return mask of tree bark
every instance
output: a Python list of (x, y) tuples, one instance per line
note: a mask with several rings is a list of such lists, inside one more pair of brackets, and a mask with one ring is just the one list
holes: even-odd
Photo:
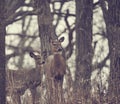
[(50, 52), (49, 54), (50, 51), (49, 38), (52, 37), (52, 38), (56, 38), (56, 34), (55, 34), (53, 25), (52, 24), (53, 17), (52, 17), (49, 4), (48, 0), (35, 0), (36, 8), (37, 9), (41, 11), (41, 12), (40, 16), (38, 13), (38, 19), (39, 33), (41, 44), (41, 52), (42, 52), (46, 51), (49, 56)]
[(91, 87), (90, 84), (90, 80), (92, 68), (92, 58), (93, 54), (92, 45), (92, 23), (93, 7), (93, 0), (76, 0), (76, 67), (75, 78), (74, 89), (75, 99), (75, 104), (79, 104), (77, 103), (80, 102), (83, 104), (90, 104), (89, 97), (90, 99), (90, 91)]
[(6, 33), (5, 26), (5, 17), (4, 16), (5, 10), (4, 6), (5, 8), (5, 1), (3, 0), (1, 0), (0, 5), (0, 104), (5, 104), (6, 100), (6, 96), (5, 98), (6, 94), (5, 89), (5, 37)]
[(108, 20), (106, 28), (107, 27), (108, 40), (109, 44), (110, 60), (110, 71), (109, 82), (108, 95), (109, 99), (108, 99), (109, 104), (118, 104), (120, 101), (120, 0), (109, 0), (108, 3)]
[(108, 33), (109, 35), (108, 40), (109, 44), (110, 58), (110, 72), (109, 81), (108, 94), (109, 98), (109, 102), (112, 102), (109, 104), (118, 104), (120, 101), (120, 27), (113, 26), (109, 26), (108, 29)]
[[(55, 33), (54, 28), (52, 23), (53, 19), (51, 12), (50, 7), (48, 0), (35, 0), (35, 8), (39, 10), (42, 13), (38, 14), (38, 22), (39, 34), (41, 46), (41, 51), (43, 55), (43, 59), (46, 60), (46, 59), (51, 53), (51, 49), (49, 39), (51, 38), (56, 39), (57, 37)], [(56, 96), (59, 94), (55, 91), (58, 90), (56, 91), (60, 90), (58, 88), (54, 88), (54, 82), (53, 84), (52, 79), (47, 77), (47, 74), (46, 76), (46, 82), (45, 80), (46, 86), (46, 96), (47, 100), (46, 98), (46, 103), (53, 104), (59, 104), (59, 102), (57, 102), (59, 98), (58, 97), (60, 96)], [(46, 52), (45, 58), (43, 52)], [(46, 75), (46, 72), (45, 73)]]

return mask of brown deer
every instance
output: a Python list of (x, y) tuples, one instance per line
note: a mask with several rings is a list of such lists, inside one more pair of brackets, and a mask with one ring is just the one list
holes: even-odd
[(48, 77), (53, 78), (53, 79), (55, 83), (60, 82), (62, 84), (63, 83), (63, 79), (66, 72), (66, 62), (62, 54), (63, 49), (61, 45), (61, 41), (62, 43), (64, 41), (64, 37), (63, 37), (58, 40), (56, 39), (54, 40), (50, 38), (50, 43), (51, 51), (51, 55), (47, 57), (46, 61), (45, 62), (45, 69), (48, 76)]
[[(36, 91), (37, 85), (38, 87), (41, 83), (41, 73), (40, 73), (42, 68), (41, 65), (42, 64), (45, 62), (40, 60), (43, 60), (41, 59), (41, 55), (37, 52), (37, 54), (33, 53), (35, 52), (31, 52), (29, 53), (32, 58), (34, 58), (36, 66), (35, 68), (28, 70), (6, 70), (7, 76), (7, 84), (6, 82), (7, 88), (6, 87), (7, 93), (7, 95), (10, 96), (12, 95), (13, 97), (13, 103), (11, 104), (21, 104), (20, 96), (23, 95), (27, 88), (28, 89), (31, 91), (32, 99), (32, 104), (35, 104), (36, 96)], [(16, 103), (15, 101), (16, 99)], [(14, 98), (15, 97), (17, 98)]]
[(51, 39), (50, 37), (50, 41), (51, 55), (47, 56), (46, 61), (45, 59), (44, 69), (46, 73), (45, 72), (46, 76), (47, 86), (48, 94), (48, 98), (47, 96), (49, 102), (47, 103), (56, 104), (64, 104), (63, 92), (62, 88), (64, 76), (66, 73), (66, 62), (62, 54), (63, 49), (61, 45), (61, 44), (64, 40), (64, 37), (60, 38), (59, 40), (55, 39)]

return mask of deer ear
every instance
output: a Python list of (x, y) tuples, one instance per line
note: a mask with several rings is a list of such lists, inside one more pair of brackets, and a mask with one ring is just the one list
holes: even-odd
[(35, 56), (36, 55), (32, 52), (30, 52), (29, 54), (33, 59)]
[(46, 50), (42, 52), (43, 56), (43, 57), (47, 57), (47, 50), (45, 49)]
[(64, 41), (64, 37), (61, 37), (59, 40), (59, 42), (63, 42)]

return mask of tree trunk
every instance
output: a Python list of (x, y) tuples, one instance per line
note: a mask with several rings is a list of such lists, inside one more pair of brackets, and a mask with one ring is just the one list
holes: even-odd
[(113, 26), (109, 26), (108, 29), (109, 39), (108, 37), (109, 43), (110, 59), (110, 71), (109, 82), (109, 86), (108, 93), (110, 104), (118, 104), (120, 101), (120, 27)]
[[(54, 39), (58, 38), (57, 37), (55, 33), (54, 28), (52, 23), (53, 19), (50, 9), (50, 6), (48, 0), (35, 0), (35, 5), (36, 9), (40, 10), (40, 14), (38, 14), (38, 18), (39, 34), (41, 46), (41, 52), (43, 53), (45, 51), (47, 53), (45, 57), (43, 57), (44, 59), (45, 61), (48, 55), (49, 56), (51, 54), (50, 43), (49, 41), (50, 37)], [(53, 85), (55, 84), (53, 83), (51, 78), (47, 78), (47, 74), (46, 76), (46, 91), (47, 89), (46, 96), (46, 103), (53, 104), (60, 104), (60, 102), (57, 102), (59, 96), (56, 96), (59, 94), (55, 91), (57, 90), (58, 91), (59, 89), (54, 87)]]
[(74, 88), (75, 100), (75, 104), (78, 104), (80, 102), (83, 104), (90, 104), (89, 99), (90, 101), (90, 91), (91, 87), (90, 84), (90, 80), (92, 68), (92, 58), (93, 54), (92, 45), (92, 19), (93, 11), (92, 7), (93, 3), (93, 0), (76, 0), (76, 68), (75, 79)]
[(108, 40), (109, 44), (110, 60), (110, 69), (109, 84), (108, 94), (109, 100), (109, 104), (116, 104), (120, 103), (120, 0), (111, 0), (109, 1), (108, 2), (108, 17), (107, 28)]
[(38, 14), (38, 19), (39, 33), (41, 44), (41, 52), (42, 52), (46, 51), (47, 53), (47, 55), (51, 54), (49, 53), (50, 51), (49, 38), (51, 37), (56, 38), (56, 33), (55, 35), (54, 29), (52, 23), (53, 18), (51, 14), (50, 8), (48, 0), (35, 0), (35, 5), (37, 9), (41, 11), (41, 14)]
[(5, 104), (6, 100), (5, 95), (6, 97), (5, 86), (5, 35), (6, 33), (5, 26), (4, 23), (5, 25), (5, 20), (4, 13), (5, 13), (4, 9), (5, 5), (5, 1), (3, 0), (1, 0), (0, 5), (0, 104)]

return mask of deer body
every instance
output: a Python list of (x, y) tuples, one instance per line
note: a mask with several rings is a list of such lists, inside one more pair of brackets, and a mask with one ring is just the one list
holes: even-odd
[(54, 54), (56, 55), (52, 55), (48, 56), (47, 60), (46, 61), (46, 69), (45, 67), (48, 76), (54, 78), (54, 80), (58, 80), (59, 82), (59, 80), (63, 81), (63, 78), (66, 71), (66, 66), (65, 61), (62, 55), (58, 54)]
[[(13, 101), (13, 104), (21, 104), (20, 96), (21, 98), (22, 94), (23, 96), (25, 92), (28, 88), (30, 91), (33, 90), (35, 91), (36, 89), (35, 90), (36, 83), (39, 83), (40, 85), (40, 79), (36, 78), (38, 77), (35, 78), (35, 75), (36, 77), (38, 73), (34, 70), (36, 69), (25, 70), (27, 69), (23, 70), (24, 69), (18, 70), (11, 70), (7, 69), (6, 74), (7, 72), (7, 81), (6, 86), (7, 84), (6, 88), (7, 94), (8, 96), (12, 96), (13, 98), (12, 97)], [(33, 96), (33, 94), (31, 91), (31, 95)], [(34, 99), (35, 98), (31, 99), (34, 100)]]
[(63, 78), (65, 73), (66, 73), (66, 62), (63, 56), (62, 55), (62, 50), (61, 43), (64, 39), (62, 37), (62, 41), (60, 40), (51, 40), (50, 42), (51, 48), (51, 52), (52, 52), (50, 56), (48, 56), (45, 62), (45, 69), (48, 77), (55, 79), (53, 80), (58, 82), (59, 81), (63, 82)]

